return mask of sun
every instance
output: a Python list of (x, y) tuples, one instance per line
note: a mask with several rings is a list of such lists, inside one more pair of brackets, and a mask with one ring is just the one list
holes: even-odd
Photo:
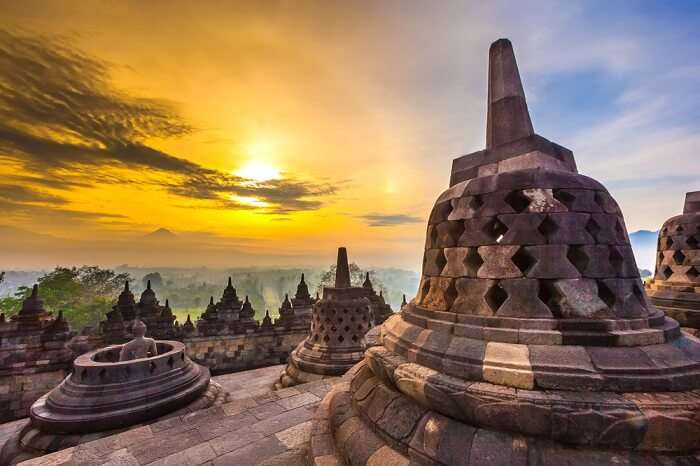
[(237, 170), (235, 174), (240, 177), (255, 182), (263, 182), (271, 180), (276, 180), (281, 178), (280, 171), (273, 165), (269, 163), (257, 160), (253, 160), (248, 162)]

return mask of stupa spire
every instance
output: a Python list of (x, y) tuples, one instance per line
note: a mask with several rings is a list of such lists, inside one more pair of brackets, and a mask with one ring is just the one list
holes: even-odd
[(691, 214), (700, 213), (700, 191), (690, 192), (686, 193), (684, 208), (683, 214)]
[(335, 288), (347, 288), (351, 287), (350, 275), (348, 262), (347, 251), (345, 247), (340, 247), (338, 251), (336, 273)]
[(512, 45), (508, 39), (499, 39), (491, 45), (489, 52), (488, 93), (487, 122), (486, 147), (488, 149), (535, 134), (529, 113)]

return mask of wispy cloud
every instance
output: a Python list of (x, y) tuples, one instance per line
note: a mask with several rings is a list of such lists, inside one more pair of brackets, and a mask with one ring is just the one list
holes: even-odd
[(358, 216), (358, 218), (364, 219), (368, 226), (373, 227), (395, 226), (409, 224), (421, 223), (425, 220), (422, 218), (405, 214), (387, 214), (372, 213)]
[[(335, 194), (337, 189), (334, 184), (289, 178), (258, 183), (205, 167), (186, 159), (151, 147), (147, 140), (180, 137), (191, 133), (196, 129), (180, 116), (175, 104), (163, 100), (135, 97), (115, 89), (110, 82), (110, 64), (74, 49), (68, 41), (58, 38), (19, 36), (0, 29), (0, 158), (12, 163), (19, 163), (36, 175), (23, 177), (24, 182), (57, 189), (70, 189), (87, 185), (98, 176), (105, 183), (135, 182), (121, 177), (106, 178), (99, 172), (102, 167), (132, 169), (147, 168), (169, 176), (140, 182), (156, 184), (173, 194), (203, 202), (203, 207), (241, 209), (256, 209), (280, 214), (320, 208), (325, 197)], [(13, 193), (14, 199), (36, 193), (19, 189)], [(69, 174), (62, 183), (51, 175), (59, 171)], [(236, 197), (255, 198), (255, 203), (235, 202)], [(51, 203), (46, 196), (43, 201), (58, 205), (55, 197)]]

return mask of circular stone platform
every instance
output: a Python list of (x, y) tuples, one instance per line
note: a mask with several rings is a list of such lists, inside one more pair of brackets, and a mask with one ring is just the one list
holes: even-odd
[(75, 359), (73, 372), (57, 387), (39, 399), (30, 409), (31, 424), (43, 432), (69, 434), (78, 434), (116, 429), (140, 423), (172, 412), (188, 404), (203, 394), (208, 388), (210, 377), (209, 370), (192, 362), (186, 355), (184, 343), (175, 341), (157, 341), (158, 355), (153, 357), (118, 362), (121, 345), (112, 346), (84, 354)]

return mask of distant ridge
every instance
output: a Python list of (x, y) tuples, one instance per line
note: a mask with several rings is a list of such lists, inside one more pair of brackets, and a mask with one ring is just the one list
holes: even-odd
[(176, 235), (171, 231), (165, 228), (160, 228), (144, 236), (147, 238), (162, 239), (174, 238), (178, 235)]

